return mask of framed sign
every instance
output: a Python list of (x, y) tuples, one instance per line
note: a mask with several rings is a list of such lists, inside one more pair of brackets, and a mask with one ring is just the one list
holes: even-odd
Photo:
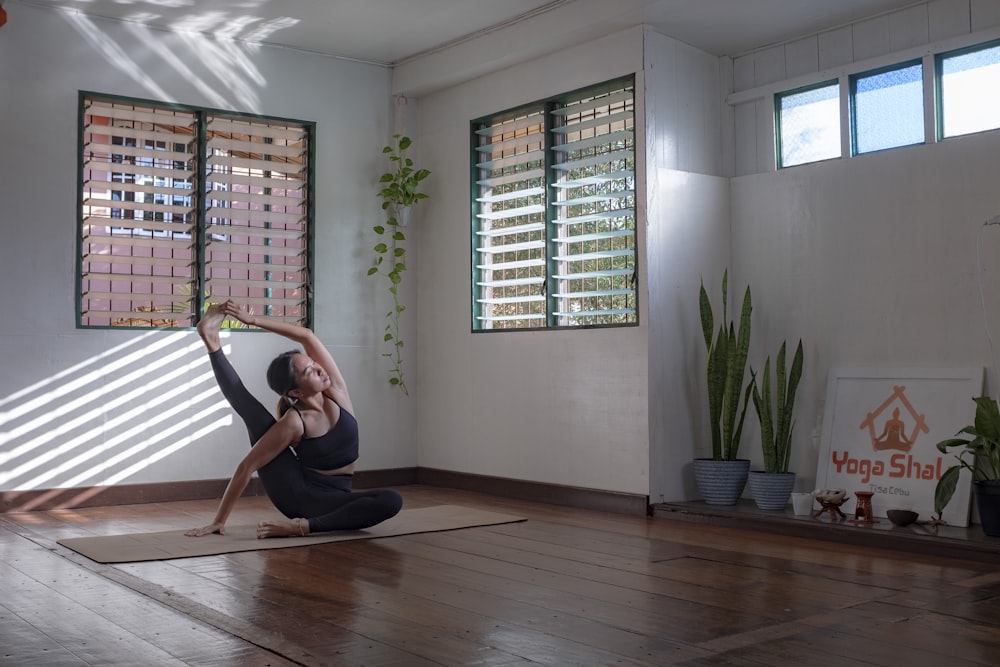
[[(932, 517), (934, 508), (934, 491), (940, 475), (954, 463), (953, 454), (941, 454), (936, 447), (937, 442), (954, 436), (962, 428), (974, 422), (975, 406), (973, 398), (983, 394), (984, 368), (893, 369), (832, 368), (828, 380), (821, 444), (816, 476), (818, 488), (842, 488), (854, 499), (856, 491), (872, 491), (873, 516), (884, 517), (888, 509), (898, 508), (915, 510), (923, 521)], [(969, 521), (971, 476), (963, 470), (956, 493), (941, 517), (953, 526), (967, 526)], [(846, 508), (855, 505), (849, 500)]]

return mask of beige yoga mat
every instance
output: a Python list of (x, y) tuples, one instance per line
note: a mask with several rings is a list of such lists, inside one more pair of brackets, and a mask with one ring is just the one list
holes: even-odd
[(378, 525), (364, 530), (335, 532), (299, 537), (256, 539), (256, 525), (234, 525), (226, 527), (226, 536), (214, 534), (196, 538), (184, 536), (184, 530), (60, 539), (57, 543), (100, 563), (117, 563), (195, 557), (235, 552), (300, 546), (350, 540), (379, 538), (419, 533), (453, 530), (472, 527), (524, 521), (523, 517), (452, 505), (440, 505), (431, 507), (403, 510), (396, 516)]

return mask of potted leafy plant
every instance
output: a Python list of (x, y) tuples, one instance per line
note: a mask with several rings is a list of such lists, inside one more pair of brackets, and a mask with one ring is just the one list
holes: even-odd
[[(783, 510), (787, 504), (795, 482), (795, 473), (788, 471), (792, 441), (794, 400), (802, 372), (803, 358), (802, 343), (800, 339), (786, 375), (786, 342), (782, 342), (776, 358), (775, 374), (776, 380), (776, 395), (772, 396), (770, 365), (770, 356), (765, 361), (762, 381), (753, 385), (753, 401), (760, 425), (761, 441), (765, 470), (749, 472), (750, 487), (756, 505), (763, 510)], [(751, 368), (751, 376), (755, 376)]]
[[(954, 437), (937, 443), (937, 449), (944, 454), (953, 449), (958, 462), (947, 469), (938, 480), (935, 491), (934, 502), (937, 522), (954, 495), (962, 469), (967, 470), (972, 474), (974, 492), (984, 534), (991, 536), (1000, 536), (1000, 409), (995, 399), (985, 396), (974, 398), (976, 409), (974, 424), (961, 429)], [(968, 437), (956, 437), (965, 433)]]
[(406, 237), (404, 232), (412, 206), (428, 196), (418, 191), (419, 184), (431, 174), (428, 169), (416, 169), (412, 160), (406, 156), (406, 151), (412, 144), (411, 138), (397, 134), (393, 136), (396, 145), (385, 146), (381, 152), (388, 155), (393, 168), (380, 177), (381, 188), (377, 194), (382, 201), (381, 206), (387, 216), (385, 223), (373, 226), (379, 242), (374, 246), (375, 257), (367, 275), (379, 275), (386, 279), (393, 304), (392, 310), (387, 313), (383, 341), (390, 346), (390, 350), (382, 354), (392, 362), (389, 382), (400, 389), (404, 394), (408, 394), (403, 372), (402, 341), (400, 334), (400, 318), (405, 309), (399, 298), (399, 289), (406, 266)]
[(694, 465), (696, 482), (706, 504), (732, 505), (737, 502), (745, 486), (750, 463), (748, 459), (739, 459), (738, 454), (744, 422), (753, 384), (753, 378), (744, 386), (750, 338), (751, 292), (748, 284), (744, 294), (738, 325), (727, 318), (728, 270), (722, 278), (722, 317), (717, 330), (712, 305), (702, 280), (699, 293), (699, 310), (707, 353), (706, 372), (708, 402), (712, 444), (712, 457), (696, 459)]

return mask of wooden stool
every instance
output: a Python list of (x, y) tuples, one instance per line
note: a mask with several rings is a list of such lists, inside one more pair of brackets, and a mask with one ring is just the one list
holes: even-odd
[(832, 520), (839, 520), (846, 519), (847, 515), (840, 509), (841, 505), (849, 498), (845, 496), (835, 500), (831, 500), (817, 497), (816, 500), (820, 503), (821, 509), (815, 511), (811, 516), (816, 519), (825, 513), (829, 513)]

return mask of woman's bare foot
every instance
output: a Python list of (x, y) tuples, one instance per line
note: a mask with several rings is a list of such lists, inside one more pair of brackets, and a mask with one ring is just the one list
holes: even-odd
[(212, 304), (207, 310), (197, 326), (198, 333), (204, 342), (209, 352), (213, 352), (221, 348), (220, 333), (222, 323), (225, 318), (225, 308), (224, 304)]
[(275, 520), (271, 521), (265, 520), (260, 521), (257, 526), (257, 538), (262, 539), (274, 537), (291, 537), (305, 536), (309, 535), (309, 530), (308, 519), (300, 518), (288, 520)]

